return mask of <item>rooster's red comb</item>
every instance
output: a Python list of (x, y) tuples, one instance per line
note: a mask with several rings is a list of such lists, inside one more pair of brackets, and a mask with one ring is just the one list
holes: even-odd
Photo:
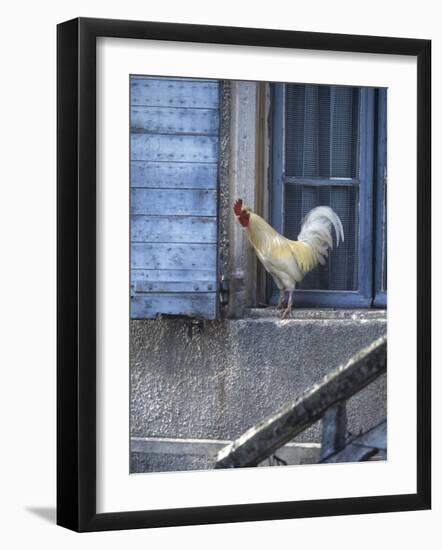
[(243, 202), (242, 199), (237, 199), (234, 205), (233, 209), (236, 216), (240, 216), (242, 209)]

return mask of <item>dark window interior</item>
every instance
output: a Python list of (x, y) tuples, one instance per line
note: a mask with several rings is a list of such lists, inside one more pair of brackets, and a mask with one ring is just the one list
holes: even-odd
[[(302, 219), (314, 206), (328, 205), (340, 216), (344, 229), (345, 240), (331, 255), (325, 266), (319, 266), (306, 276), (298, 288), (303, 289), (336, 290), (356, 290), (358, 286), (359, 185), (359, 125), (360, 111), (359, 92), (358, 88), (287, 84), (285, 88), (285, 126), (286, 130), (285, 151), (285, 235), (291, 239), (297, 239)], [(343, 185), (329, 185), (336, 178), (347, 180)]]
[[(330, 206), (339, 216), (343, 224), (345, 241), (332, 250), (325, 266), (319, 266), (309, 273), (297, 287), (297, 304), (345, 307), (366, 307), (374, 304), (374, 296), (379, 292), (385, 296), (375, 305), (384, 306), (386, 298), (385, 189), (386, 176), (386, 90), (340, 86), (292, 84), (276, 84), (273, 89), (272, 222), (276, 229), (292, 240), (296, 240), (301, 228), (302, 220), (311, 209), (320, 205)], [(271, 295), (274, 301), (276, 294), (273, 284)]]

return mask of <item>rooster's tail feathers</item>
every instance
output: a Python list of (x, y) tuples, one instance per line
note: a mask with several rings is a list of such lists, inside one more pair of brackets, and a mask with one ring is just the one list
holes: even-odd
[(308, 213), (303, 221), (300, 234), (298, 236), (298, 240), (310, 244), (316, 253), (317, 261), (323, 265), (328, 254), (327, 250), (333, 248), (333, 241), (331, 229), (333, 225), (336, 235), (337, 247), (341, 241), (344, 242), (344, 234), (342, 224), (340, 219), (334, 211), (330, 207), (324, 206), (320, 206), (313, 209)]

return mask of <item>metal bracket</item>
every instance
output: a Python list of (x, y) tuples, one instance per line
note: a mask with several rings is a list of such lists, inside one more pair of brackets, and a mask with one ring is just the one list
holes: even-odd
[(226, 275), (222, 275), (220, 281), (219, 294), (220, 304), (223, 305), (227, 305), (229, 301), (230, 289), (230, 285), (229, 280)]

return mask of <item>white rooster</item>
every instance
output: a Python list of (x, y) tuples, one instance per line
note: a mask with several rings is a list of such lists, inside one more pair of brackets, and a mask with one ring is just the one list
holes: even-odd
[(271, 275), (280, 292), (278, 304), (279, 309), (284, 308), (285, 291), (290, 292), (287, 306), (283, 313), (283, 317), (290, 315), (293, 302), (293, 293), (296, 283), (300, 282), (306, 274), (319, 264), (324, 265), (328, 254), (328, 250), (333, 248), (332, 225), (335, 231), (338, 246), (341, 238), (344, 242), (344, 234), (341, 220), (331, 208), (326, 206), (319, 206), (311, 210), (304, 219), (296, 241), (288, 239), (280, 234), (250, 208), (243, 204), (242, 199), (238, 199), (234, 205), (234, 212), (241, 226), (245, 228), (247, 237), (264, 267)]

